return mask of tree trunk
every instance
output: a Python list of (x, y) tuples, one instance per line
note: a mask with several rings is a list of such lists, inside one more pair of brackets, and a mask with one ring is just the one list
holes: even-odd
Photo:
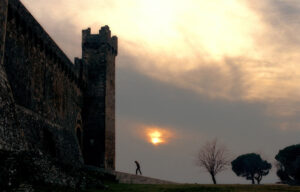
[(260, 184), (260, 182), (262, 179), (262, 175), (257, 175), (259, 176), (255, 177), (255, 179), (257, 182), (257, 184)]
[(261, 178), (262, 177), (258, 177), (257, 179), (256, 177), (257, 184), (260, 184)]
[(255, 184), (254, 178), (252, 176), (251, 181), (252, 179), (252, 184)]
[(213, 174), (211, 174), (212, 179), (214, 184), (217, 184), (215, 177), (215, 175)]

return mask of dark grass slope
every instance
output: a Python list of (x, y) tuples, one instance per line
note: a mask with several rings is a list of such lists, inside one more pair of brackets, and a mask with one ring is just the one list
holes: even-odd
[[(296, 192), (300, 191), (300, 187), (291, 186), (285, 185), (190, 185), (186, 184), (182, 185), (178, 184), (170, 185), (156, 185), (134, 184), (108, 184), (107, 187), (109, 188), (102, 190), (88, 190), (84, 192)], [(65, 188), (54, 188), (40, 187), (35, 191), (44, 192), (48, 192), (52, 191), (61, 192), (70, 192), (74, 190), (69, 190)]]
[[(107, 184), (108, 189), (100, 190), (87, 190), (82, 192), (300, 192), (300, 187), (284, 185), (200, 185), (184, 184), (162, 185), (157, 185), (135, 184)], [(42, 187), (37, 187), (35, 191), (44, 192), (71, 192), (75, 190), (65, 188), (55, 187), (50, 187), (40, 186)]]
[[(111, 185), (107, 191), (110, 192), (122, 191), (123, 192), (295, 192), (299, 191), (300, 192), (300, 187), (293, 187), (285, 185), (133, 185), (117, 184), (115, 185)], [(93, 192), (98, 192), (96, 191), (90, 191)]]
[[(123, 184), (111, 184), (107, 190), (101, 190), (108, 192), (296, 192), (300, 191), (300, 187), (289, 186), (285, 185), (178, 185), (145, 185)], [(88, 192), (101, 192), (98, 190), (91, 190)]]

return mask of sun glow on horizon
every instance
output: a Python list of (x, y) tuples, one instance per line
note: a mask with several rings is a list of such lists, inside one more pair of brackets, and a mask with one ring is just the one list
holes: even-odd
[(154, 126), (144, 126), (143, 129), (146, 136), (148, 142), (155, 146), (161, 145), (162, 144), (166, 144), (170, 142), (171, 137), (175, 136), (174, 135), (171, 131), (165, 128)]
[(157, 131), (154, 132), (149, 134), (149, 135), (151, 138), (151, 142), (155, 145), (165, 142), (161, 139), (161, 133)]

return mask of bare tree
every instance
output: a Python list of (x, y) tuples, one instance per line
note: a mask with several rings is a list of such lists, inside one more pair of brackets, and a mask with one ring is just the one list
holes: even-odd
[(220, 172), (226, 169), (230, 162), (227, 148), (223, 145), (219, 146), (216, 138), (212, 141), (206, 143), (200, 150), (196, 160), (196, 165), (206, 170), (211, 176), (214, 184), (217, 184), (215, 176)]

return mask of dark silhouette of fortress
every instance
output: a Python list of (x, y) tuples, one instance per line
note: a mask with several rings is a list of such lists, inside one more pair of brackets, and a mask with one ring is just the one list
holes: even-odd
[(12, 151), (23, 150), (36, 150), (50, 155), (66, 163), (92, 165), (108, 169), (115, 170), (115, 58), (117, 54), (117, 37), (112, 37), (108, 26), (102, 27), (98, 34), (91, 34), (90, 28), (82, 31), (82, 58), (75, 58), (74, 65), (23, 5), (19, 0), (0, 0), (0, 7), (0, 139), (0, 149)]

